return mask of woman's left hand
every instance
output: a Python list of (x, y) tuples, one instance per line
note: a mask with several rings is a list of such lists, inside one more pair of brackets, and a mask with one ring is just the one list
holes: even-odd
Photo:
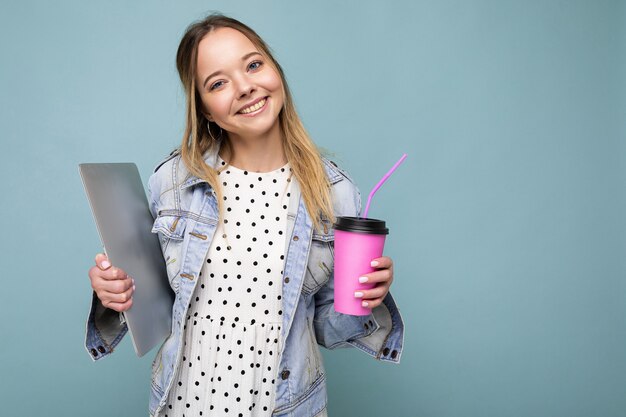
[(367, 274), (363, 274), (359, 279), (359, 282), (364, 283), (374, 283), (376, 284), (374, 288), (367, 290), (362, 290), (355, 292), (355, 297), (363, 299), (362, 303), (363, 307), (374, 308), (380, 305), (389, 291), (389, 287), (393, 281), (393, 263), (392, 259), (386, 256), (383, 256), (372, 260), (371, 266), (378, 269), (375, 271)]

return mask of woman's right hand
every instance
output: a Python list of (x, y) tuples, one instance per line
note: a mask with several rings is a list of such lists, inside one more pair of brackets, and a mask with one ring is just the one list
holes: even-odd
[(89, 275), (92, 287), (101, 301), (104, 307), (120, 312), (128, 310), (132, 304), (132, 295), (134, 291), (134, 280), (130, 277), (121, 269), (111, 265), (106, 255), (99, 253), (95, 258), (96, 265), (89, 269)]

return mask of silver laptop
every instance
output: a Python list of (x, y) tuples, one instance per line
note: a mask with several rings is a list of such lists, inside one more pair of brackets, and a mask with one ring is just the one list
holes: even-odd
[(171, 317), (174, 298), (174, 294), (169, 284), (165, 264), (157, 235), (151, 232), (154, 221), (148, 203), (138, 170), (134, 163), (87, 163), (79, 165), (79, 170), (103, 246), (111, 263), (127, 272), (135, 281), (136, 288), (133, 295), (133, 303), (130, 309), (122, 313), (128, 327), (136, 354), (141, 357), (170, 335), (171, 328)]

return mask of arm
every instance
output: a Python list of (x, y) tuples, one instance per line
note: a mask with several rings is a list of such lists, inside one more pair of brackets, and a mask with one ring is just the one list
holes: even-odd
[(86, 331), (85, 346), (94, 361), (101, 359), (113, 352), (114, 349), (127, 332), (128, 328), (126, 323), (122, 321), (122, 315), (116, 311), (104, 307), (94, 291), (93, 291), (91, 307), (86, 326)]
[[(331, 273), (328, 281), (314, 296), (315, 306), (314, 329), (319, 344), (329, 349), (355, 347), (380, 360), (399, 363), (402, 350), (404, 334), (404, 325), (399, 311), (391, 294), (387, 292), (382, 301), (372, 308), (372, 313), (366, 316), (353, 316), (336, 312), (333, 305), (334, 301), (334, 273)], [(359, 216), (361, 207), (360, 191), (347, 176), (334, 186), (334, 191), (345, 197), (333, 200), (342, 202), (335, 205), (336, 216)]]
[(315, 296), (315, 306), (316, 304), (314, 323), (315, 334), (319, 344), (329, 349), (355, 347), (377, 359), (399, 363), (401, 357), (404, 334), (404, 323), (390, 291), (385, 297), (380, 305), (372, 309), (372, 314), (365, 316), (355, 316), (343, 314), (335, 311), (333, 306), (334, 296), (334, 279), (332, 275), (328, 282), (318, 292)]
[[(109, 308), (104, 307), (103, 303), (98, 297), (95, 291), (93, 290), (90, 311), (86, 325), (85, 347), (94, 361), (101, 359), (113, 352), (116, 347), (128, 331), (128, 328), (122, 313)], [(157, 177), (153, 174), (150, 178), (148, 184), (148, 196), (149, 206), (152, 216), (156, 217), (156, 202), (152, 190), (157, 189), (154, 182)]]

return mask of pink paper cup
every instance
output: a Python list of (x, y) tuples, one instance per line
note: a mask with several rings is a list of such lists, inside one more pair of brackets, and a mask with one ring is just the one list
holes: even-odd
[(337, 312), (352, 315), (361, 316), (371, 314), (371, 308), (361, 307), (362, 299), (354, 297), (355, 291), (372, 289), (377, 284), (361, 284), (358, 277), (377, 270), (369, 265), (373, 259), (382, 256), (386, 236), (389, 232), (384, 221), (370, 218), (344, 217), (337, 217), (334, 235), (334, 307)]

